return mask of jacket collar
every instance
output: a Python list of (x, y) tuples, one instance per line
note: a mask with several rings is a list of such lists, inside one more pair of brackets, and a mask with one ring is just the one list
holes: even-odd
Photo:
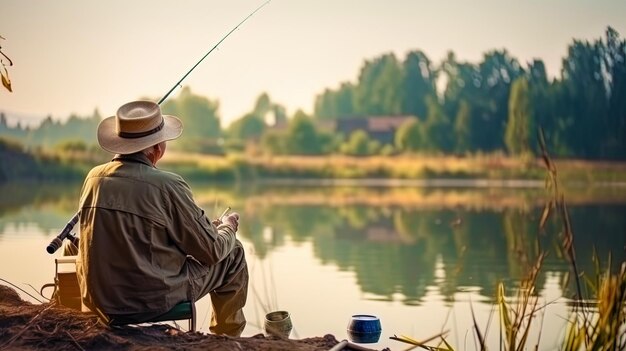
[(130, 162), (134, 162), (143, 163), (151, 167), (155, 167), (152, 163), (148, 158), (143, 152), (136, 152), (138, 153), (128, 154), (116, 154), (112, 160), (113, 161)]

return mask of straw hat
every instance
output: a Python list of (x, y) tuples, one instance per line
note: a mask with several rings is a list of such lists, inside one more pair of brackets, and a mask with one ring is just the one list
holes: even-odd
[(116, 115), (106, 118), (100, 122), (97, 132), (98, 142), (103, 149), (112, 153), (127, 154), (137, 152), (164, 141), (178, 138), (181, 135), (183, 127), (181, 120), (174, 116), (166, 115), (162, 115), (159, 104), (149, 101), (132, 101), (121, 106), (117, 111)]

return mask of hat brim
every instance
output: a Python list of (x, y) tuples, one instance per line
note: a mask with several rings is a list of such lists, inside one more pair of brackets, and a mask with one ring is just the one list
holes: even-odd
[(115, 116), (108, 117), (102, 120), (98, 126), (97, 133), (98, 144), (106, 151), (117, 154), (130, 154), (140, 151), (164, 141), (176, 139), (181, 135), (183, 129), (183, 125), (181, 120), (174, 116), (168, 115), (163, 115), (164, 125), (162, 129), (153, 134), (138, 138), (123, 138), (119, 136), (116, 131), (116, 125)]

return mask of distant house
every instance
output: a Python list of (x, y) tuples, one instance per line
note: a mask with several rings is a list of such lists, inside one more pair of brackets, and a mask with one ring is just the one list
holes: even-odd
[[(417, 120), (417, 116), (404, 115), (400, 116), (371, 116), (369, 117), (359, 116), (336, 119), (315, 120), (316, 127), (319, 131), (335, 133), (340, 133), (348, 137), (352, 133), (358, 130), (363, 130), (373, 139), (378, 141), (382, 144), (393, 144), (397, 129), (404, 123), (409, 120), (413, 119)], [(270, 125), (270, 130), (286, 130), (288, 126), (286, 122)]]
[(336, 120), (335, 128), (335, 132), (344, 134), (346, 137), (357, 130), (363, 130), (373, 139), (378, 141), (382, 144), (393, 144), (395, 135), (395, 133), (399, 127), (407, 121), (413, 119), (418, 119), (414, 116), (405, 115), (403, 116), (382, 116), (360, 117), (354, 117), (339, 119)]

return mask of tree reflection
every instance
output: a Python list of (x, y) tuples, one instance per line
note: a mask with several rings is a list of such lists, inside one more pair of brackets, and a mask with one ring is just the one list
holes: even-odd
[[(543, 289), (548, 277), (559, 276), (567, 294), (572, 288), (565, 279), (570, 267), (559, 253), (561, 228), (559, 222), (548, 223), (544, 231), (539, 233), (538, 224), (541, 213), (541, 201), (519, 189), (516, 197), (508, 188), (498, 194), (496, 190), (454, 189), (385, 189), (299, 188), (295, 187), (257, 188), (205, 184), (193, 187), (195, 199), (210, 213), (217, 213), (224, 203), (230, 205), (243, 216), (238, 234), (251, 245), (254, 255), (262, 260), (270, 256), (273, 250), (291, 245), (311, 244), (313, 254), (324, 265), (333, 265), (344, 271), (354, 272), (358, 286), (368, 298), (386, 300), (400, 299), (404, 304), (422, 304), (429, 288), (436, 287), (447, 303), (451, 303), (459, 291), (470, 288), (488, 299), (494, 299), (498, 282), (504, 282), (510, 292), (539, 253), (544, 251), (548, 253), (537, 281), (537, 290)], [(595, 198), (571, 196), (577, 200), (569, 209), (575, 238), (574, 243), (581, 271), (593, 275), (596, 271), (594, 256), (595, 248), (599, 267), (605, 267), (610, 257), (614, 268), (626, 259), (626, 201), (594, 202)], [(15, 226), (34, 224), (47, 236), (51, 230), (62, 228), (76, 209), (79, 184), (33, 184), (21, 186), (11, 184), (0, 188), (0, 236), (9, 224)]]
[[(322, 205), (288, 206), (275, 205), (270, 210), (259, 212), (262, 218), (254, 219), (272, 229), (273, 241), (257, 240), (263, 237), (261, 226), (244, 234), (263, 255), (289, 241), (298, 243), (311, 240), (315, 256), (324, 264), (336, 265), (341, 270), (354, 272), (361, 290), (379, 299), (392, 301), (395, 294), (400, 294), (404, 304), (421, 304), (428, 287), (437, 286), (449, 303), (457, 292), (469, 287), (475, 288), (488, 299), (494, 299), (498, 282), (502, 282), (511, 290), (540, 252), (549, 252), (538, 280), (538, 289), (542, 289), (546, 281), (546, 273), (561, 272), (560, 277), (565, 277), (569, 267), (558, 252), (559, 228), (552, 223), (543, 234), (538, 232), (538, 219), (540, 209), (505, 209), (501, 211), (474, 211), (459, 209), (428, 209), (378, 208), (354, 205), (335, 209)], [(600, 257), (612, 256), (615, 265), (625, 259), (626, 232), (622, 206), (581, 206), (571, 210), (577, 217), (572, 219), (575, 226), (580, 222), (576, 244), (583, 272), (595, 273), (591, 247), (596, 248)], [(443, 265), (444, 279), (436, 279), (435, 273), (438, 257)], [(592, 229), (602, 229), (604, 235), (596, 230), (589, 232), (585, 223), (593, 223), (603, 221)]]

